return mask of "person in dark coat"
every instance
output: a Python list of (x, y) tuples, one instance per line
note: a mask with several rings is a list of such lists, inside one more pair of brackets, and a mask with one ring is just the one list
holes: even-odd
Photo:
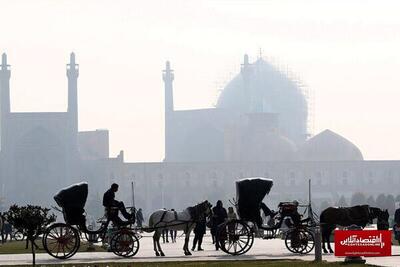
[(4, 236), (3, 243), (7, 241), (9, 235), (10, 238), (10, 241), (12, 241), (12, 225), (7, 221), (3, 221)]
[[(171, 241), (172, 243), (176, 243), (177, 231), (178, 230), (170, 230)], [(175, 209), (172, 209), (170, 210), (175, 212)]]
[(197, 243), (197, 250), (199, 251), (203, 251), (202, 247), (201, 247), (204, 235), (205, 235), (206, 231), (206, 218), (204, 217), (197, 222), (195, 227), (194, 230), (194, 234), (195, 234), (193, 242), (192, 251), (194, 251)]
[(212, 211), (213, 213), (213, 219), (212, 230), (214, 234), (214, 238), (216, 249), (217, 250), (219, 250), (219, 238), (217, 232), (219, 225), (223, 223), (227, 220), (227, 212), (225, 208), (224, 209), (223, 204), (221, 200), (218, 200), (215, 207), (214, 207)]
[(122, 220), (118, 217), (118, 214), (110, 215), (113, 214), (112, 208), (114, 207), (118, 208), (118, 209), (126, 219), (134, 221), (135, 215), (136, 214), (132, 214), (128, 213), (123, 202), (115, 200), (115, 194), (118, 190), (119, 186), (115, 183), (113, 183), (110, 189), (105, 192), (103, 196), (103, 205), (106, 209), (109, 217), (110, 216), (111, 216), (113, 221), (117, 222), (117, 224), (123, 224)]
[(394, 221), (395, 223), (393, 228), (394, 232), (395, 238), (399, 243), (400, 246), (400, 207), (396, 209), (394, 217)]

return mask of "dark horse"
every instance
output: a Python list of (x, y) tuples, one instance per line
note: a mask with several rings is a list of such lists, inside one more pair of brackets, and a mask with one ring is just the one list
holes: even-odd
[(387, 210), (382, 210), (378, 208), (374, 207), (369, 207), (369, 205), (360, 205), (362, 206), (346, 207), (330, 207), (321, 212), (320, 219), (321, 230), (322, 238), (322, 246), (324, 253), (328, 253), (325, 247), (325, 242), (327, 242), (328, 248), (330, 253), (334, 253), (330, 245), (330, 236), (333, 230), (338, 226), (347, 226), (356, 225), (364, 228), (368, 223), (372, 223), (373, 219), (377, 219), (377, 226), (378, 230), (386, 230), (389, 228), (388, 217), (389, 219), (389, 214)]

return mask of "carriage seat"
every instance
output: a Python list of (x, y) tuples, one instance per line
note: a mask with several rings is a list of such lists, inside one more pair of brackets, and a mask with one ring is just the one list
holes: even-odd
[[(278, 206), (279, 210), (279, 213), (284, 217), (289, 217), (292, 219), (293, 223), (295, 226), (300, 224), (301, 222), (301, 216), (298, 211), (298, 205), (299, 205), (297, 201), (292, 201), (294, 202), (280, 202)], [(288, 226), (291, 225), (290, 220), (286, 220), (285, 222)]]

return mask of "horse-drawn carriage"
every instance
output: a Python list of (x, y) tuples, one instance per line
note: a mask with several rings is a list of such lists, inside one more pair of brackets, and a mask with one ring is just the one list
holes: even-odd
[[(264, 225), (260, 213), (260, 209), (264, 198), (271, 190), (273, 183), (272, 179), (260, 178), (247, 178), (236, 181), (236, 189), (237, 201), (235, 204), (239, 218), (236, 220), (230, 220), (219, 226), (217, 235), (221, 249), (225, 252), (232, 255), (240, 255), (245, 253), (250, 250), (254, 242), (255, 235), (262, 231), (266, 232), (263, 236), (264, 239), (272, 239), (282, 235), (285, 240), (285, 244), (288, 250), (294, 253), (308, 254), (314, 247), (314, 236), (310, 229), (313, 224), (313, 218), (302, 219), (298, 211), (298, 202), (281, 202), (279, 205), (279, 210), (277, 214), (271, 214), (271, 219), (272, 223), (268, 225)], [(288, 228), (282, 229), (284, 223)]]
[(42, 238), (44, 249), (52, 256), (59, 259), (65, 259), (74, 255), (79, 249), (81, 240), (84, 236), (88, 242), (95, 243), (107, 239), (107, 233), (111, 220), (116, 228), (111, 232), (109, 240), (110, 250), (116, 255), (124, 257), (132, 257), (139, 251), (139, 239), (140, 237), (130, 225), (118, 225), (118, 222), (113, 221), (114, 216), (110, 212), (118, 213), (118, 210), (106, 211), (105, 219), (101, 221), (101, 227), (97, 230), (89, 230), (86, 224), (86, 218), (84, 209), (88, 194), (88, 183), (80, 183), (71, 186), (60, 191), (54, 198), (59, 207), (60, 207), (64, 217), (65, 223), (56, 223), (47, 228)]

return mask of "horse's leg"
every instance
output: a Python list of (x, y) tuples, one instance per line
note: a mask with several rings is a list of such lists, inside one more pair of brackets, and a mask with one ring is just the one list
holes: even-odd
[(164, 252), (162, 251), (160, 243), (160, 239), (161, 233), (160, 233), (157, 240), (157, 244), (160, 255), (161, 256), (165, 256)]
[(185, 238), (184, 247), (183, 247), (185, 255), (192, 255), (191, 252), (190, 252), (188, 247), (190, 235), (190, 231), (185, 231)]
[(153, 243), (155, 254), (156, 256), (160, 256), (160, 255), (158, 251), (156, 246), (157, 240), (157, 236), (158, 230), (155, 230), (154, 234), (153, 235)]
[(326, 226), (322, 226), (321, 228), (322, 244), (322, 248), (324, 253), (328, 253), (328, 252), (325, 247), (326, 237)]
[(331, 247), (330, 242), (330, 236), (332, 232), (336, 227), (334, 224), (333, 226), (329, 227), (327, 233), (327, 241), (328, 249), (330, 253), (334, 253)]

